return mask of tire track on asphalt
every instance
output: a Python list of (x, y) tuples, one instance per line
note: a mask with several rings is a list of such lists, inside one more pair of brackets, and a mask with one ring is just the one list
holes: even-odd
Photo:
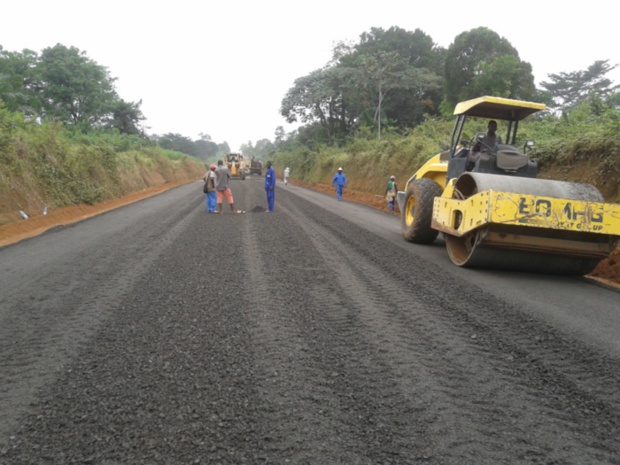
[[(154, 218), (146, 223), (133, 224), (126, 232), (142, 240), (129, 243), (126, 248), (120, 248), (114, 237), (108, 237), (106, 241), (98, 241), (95, 248), (90, 244), (84, 249), (76, 239), (76, 249), (58, 262), (49, 262), (49, 266), (41, 266), (33, 276), (22, 274), (17, 266), (10, 281), (13, 285), (9, 287), (3, 284), (3, 303), (10, 312), (2, 315), (0, 329), (0, 371), (2, 375), (0, 391), (0, 410), (3, 414), (3, 420), (0, 424), (0, 448), (7, 443), (7, 434), (15, 425), (19, 417), (25, 414), (40, 388), (51, 383), (66, 366), (94, 332), (103, 324), (125, 295), (131, 291), (136, 280), (148, 272), (155, 260), (186, 229), (188, 218), (183, 215), (195, 207), (189, 204), (166, 219)], [(89, 220), (80, 225), (72, 225), (67, 232), (72, 233), (95, 222), (100, 222), (114, 215), (129, 215), (121, 209)], [(37, 247), (37, 238), (12, 247)], [(41, 236), (42, 241), (57, 239), (49, 234)], [(139, 203), (132, 206), (139, 208)]]
[[(304, 255), (296, 253), (305, 235), (291, 222), (291, 218), (280, 213), (255, 216), (252, 222), (246, 222), (244, 236), (249, 238), (245, 247), (245, 255), (250, 277), (250, 288), (254, 298), (248, 313), (253, 322), (249, 327), (254, 328), (253, 341), (257, 371), (256, 381), (261, 399), (260, 421), (268, 425), (271, 431), (261, 442), (267, 463), (277, 463), (285, 456), (292, 463), (373, 463), (362, 454), (364, 446), (350, 429), (352, 422), (346, 421), (349, 413), (338, 408), (339, 401), (332, 388), (334, 372), (325, 372), (325, 367), (315, 359), (314, 350), (304, 333), (305, 314), (317, 311), (307, 307), (307, 300), (301, 294), (308, 281), (316, 280), (324, 270), (317, 264), (307, 260)], [(258, 237), (273, 237), (280, 233), (278, 244), (259, 242)], [(294, 232), (283, 238), (281, 232)], [(287, 250), (284, 257), (279, 250)]]
[[(401, 378), (403, 396), (410, 393), (416, 397), (407, 399), (415, 405), (427, 405), (428, 426), (434, 438), (441, 438), (439, 449), (453, 453), (455, 458), (476, 457), (477, 451), (483, 446), (487, 457), (505, 458), (506, 441), (520, 437), (519, 453), (528, 460), (540, 454), (551, 457), (556, 451), (548, 450), (530, 431), (544, 431), (543, 437), (553, 436), (565, 445), (562, 459), (572, 458), (575, 451), (582, 455), (586, 450), (595, 458), (599, 452), (589, 446), (599, 438), (587, 437), (576, 441), (581, 429), (576, 417), (566, 415), (564, 405), (549, 401), (539, 385), (533, 388), (521, 380), (522, 373), (511, 366), (510, 355), (480, 341), (476, 333), (477, 328), (468, 324), (457, 326), (448, 312), (453, 305), (444, 298), (436, 298), (426, 285), (405, 287), (379, 267), (359, 253), (358, 247), (354, 247), (338, 226), (306, 222), (303, 226), (314, 247), (319, 250), (325, 261), (336, 273), (337, 287), (347, 296), (340, 298), (358, 312), (366, 333), (374, 339), (374, 343), (390, 354), (393, 371), (410, 374)], [(450, 416), (450, 423), (431, 420), (444, 417), (447, 412), (459, 412)], [(365, 238), (360, 241), (367, 246), (378, 241)], [(484, 427), (478, 425), (481, 412), (485, 418)], [(322, 298), (323, 290), (317, 288), (316, 298)], [(384, 244), (373, 249), (386, 249)], [(562, 425), (558, 433), (558, 422)], [(485, 369), (480, 372), (481, 363)], [(515, 405), (514, 398), (520, 401)]]
[[(106, 319), (77, 350), (77, 356), (65, 358), (66, 365), (40, 393), (7, 452), (0, 454), (9, 464), (49, 462), (62, 463), (318, 463), (385, 464), (432, 463), (520, 464), (541, 463), (615, 463), (618, 443), (617, 391), (602, 395), (605, 368), (609, 387), (617, 385), (617, 362), (604, 360), (590, 369), (587, 363), (592, 354), (519, 313), (518, 308), (481, 290), (446, 281), (440, 267), (429, 261), (411, 262), (415, 255), (305, 200), (285, 193), (277, 196), (276, 214), (208, 215), (197, 212), (197, 203), (181, 195), (186, 228), (168, 243), (157, 243), (157, 236), (177, 224), (170, 220), (160, 228), (144, 226), (153, 236), (127, 257), (127, 264), (149, 251), (150, 240), (163, 249), (133, 280), (123, 297), (111, 291)], [(233, 186), (236, 206), (252, 205), (265, 195), (259, 182)], [(103, 263), (100, 272), (87, 275), (105, 282), (109, 273)], [(594, 377), (592, 393), (585, 379), (590, 372)], [(74, 290), (89, 289), (76, 278)]]
[[(377, 463), (383, 460), (399, 458), (403, 464), (414, 460), (415, 456), (424, 457), (423, 446), (429, 439), (420, 431), (413, 433), (417, 426), (404, 418), (413, 413), (392, 380), (392, 375), (383, 358), (376, 355), (377, 347), (369, 344), (357, 320), (356, 312), (345, 303), (330, 261), (325, 260), (323, 247), (317, 246), (312, 236), (314, 232), (306, 217), (302, 217), (286, 203), (279, 205), (280, 223), (272, 225), (274, 231), (280, 231), (278, 249), (287, 251), (286, 256), (278, 255), (274, 247), (262, 253), (267, 255), (269, 262), (270, 295), (280, 295), (287, 303), (277, 301), (276, 308), (284, 308), (288, 315), (284, 320), (291, 321), (289, 328), (282, 330), (283, 334), (296, 333), (306, 354), (301, 356), (306, 364), (315, 369), (309, 376), (301, 376), (305, 381), (298, 389), (313, 399), (314, 409), (320, 409), (322, 415), (333, 418), (326, 425), (332, 436), (333, 452), (320, 456), (321, 461), (347, 463), (347, 459), (339, 462), (344, 454), (353, 463)], [(300, 283), (290, 288), (281, 289), (283, 284)], [(394, 425), (401, 425), (407, 423), (406, 431)], [(320, 443), (324, 438), (312, 438)], [(301, 368), (295, 369), (296, 377)]]
[[(245, 420), (255, 405), (250, 374), (252, 370), (251, 355), (245, 335), (246, 317), (246, 297), (240, 284), (247, 281), (237, 259), (230, 260), (234, 245), (242, 243), (240, 231), (235, 228), (238, 217), (205, 215), (193, 206), (189, 214), (178, 223), (184, 232), (168, 237), (173, 240), (153, 260), (150, 271), (136, 279), (134, 292), (122, 298), (107, 322), (54, 383), (47, 386), (34, 408), (35, 412), (26, 419), (6, 457), (13, 463), (35, 463), (44, 457), (56, 463), (194, 463), (207, 459), (212, 463), (252, 463), (254, 455), (238, 445), (251, 441), (255, 425)], [(209, 247), (215, 237), (222, 239), (220, 246)]]

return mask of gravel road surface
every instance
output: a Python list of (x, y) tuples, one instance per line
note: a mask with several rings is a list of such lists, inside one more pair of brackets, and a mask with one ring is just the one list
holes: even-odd
[(528, 464), (620, 464), (620, 291), (584, 279), (462, 269), (451, 265), (441, 241), (426, 247), (403, 242), (396, 216), (290, 185), (277, 184), (276, 213), (264, 213), (266, 203), (261, 177), (232, 182), (235, 204), (247, 214), (206, 214), (200, 183), (185, 185), (128, 206), (0, 249), (0, 464)]

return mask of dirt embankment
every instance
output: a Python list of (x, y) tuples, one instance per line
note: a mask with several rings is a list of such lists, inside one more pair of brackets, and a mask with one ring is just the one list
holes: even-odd
[[(87, 218), (128, 204), (143, 199), (179, 185), (187, 183), (187, 181), (175, 182), (135, 192), (121, 198), (108, 201), (95, 205), (80, 205), (65, 207), (50, 211), (47, 215), (42, 215), (0, 226), (0, 247), (40, 234), (55, 226), (73, 223)], [(602, 260), (590, 276), (610, 285), (620, 286), (620, 248), (618, 248), (606, 259)], [(370, 206), (377, 209), (389, 212), (385, 198), (377, 194), (371, 194), (350, 189), (345, 189), (344, 199), (350, 201)], [(320, 184), (312, 184), (292, 179), (291, 183), (297, 185), (333, 195), (334, 191), (331, 186)]]

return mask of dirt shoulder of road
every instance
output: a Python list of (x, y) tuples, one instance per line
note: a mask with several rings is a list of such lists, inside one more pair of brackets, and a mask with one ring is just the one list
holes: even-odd
[[(134, 192), (123, 197), (111, 200), (94, 205), (74, 205), (50, 210), (47, 215), (40, 215), (0, 226), (0, 248), (40, 234), (54, 227), (74, 223), (157, 194), (172, 188), (195, 181), (183, 181), (175, 183), (171, 183)], [(620, 248), (618, 248), (606, 259), (602, 260), (594, 271), (588, 277), (608, 285), (620, 288)], [(344, 200), (360, 203), (383, 211), (390, 212), (384, 197), (376, 194), (371, 194), (350, 189), (345, 189)], [(291, 184), (296, 185), (332, 195), (335, 195), (334, 189), (330, 186), (319, 184), (311, 184), (291, 179)]]
[(8, 245), (39, 235), (52, 228), (77, 222), (158, 194), (172, 188), (195, 181), (181, 181), (153, 187), (133, 192), (125, 196), (92, 205), (82, 204), (63, 207), (55, 209), (51, 207), (46, 215), (33, 216), (26, 220), (20, 220), (0, 226), (0, 247)]

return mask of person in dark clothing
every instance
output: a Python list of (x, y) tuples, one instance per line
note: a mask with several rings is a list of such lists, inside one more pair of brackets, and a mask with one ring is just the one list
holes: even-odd
[(496, 121), (492, 120), (488, 124), (488, 131), (486, 135), (481, 140), (476, 142), (472, 150), (473, 152), (488, 151), (490, 147), (490, 149), (494, 149), (497, 145), (502, 143), (500, 136), (496, 134), (497, 128), (498, 126)]
[(223, 212), (223, 199), (225, 198), (233, 214), (244, 213), (244, 211), (239, 210), (235, 210), (232, 192), (229, 186), (230, 173), (227, 166), (223, 162), (223, 160), (218, 160), (218, 166), (215, 172), (216, 174), (216, 185), (217, 197), (218, 211), (221, 215)]
[(206, 208), (209, 213), (216, 213), (217, 196), (216, 185), (216, 173), (215, 175), (216, 166), (215, 164), (211, 164), (208, 171), (206, 173), (204, 178), (205, 182), (205, 190), (207, 195), (206, 200)]

